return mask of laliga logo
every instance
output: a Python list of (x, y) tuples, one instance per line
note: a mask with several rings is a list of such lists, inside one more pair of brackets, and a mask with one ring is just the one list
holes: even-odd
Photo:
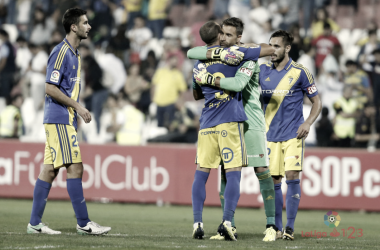
[(338, 213), (334, 211), (328, 211), (324, 216), (324, 224), (330, 228), (338, 227), (339, 223), (340, 223), (341, 219)]

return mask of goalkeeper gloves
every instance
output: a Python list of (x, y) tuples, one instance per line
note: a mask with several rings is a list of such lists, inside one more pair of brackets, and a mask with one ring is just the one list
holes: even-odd
[(200, 70), (194, 69), (193, 70), (194, 76), (196, 83), (198, 83), (200, 86), (205, 85), (215, 86), (216, 77), (214, 76), (205, 69)]
[(211, 54), (211, 59), (221, 60), (223, 62), (230, 65), (239, 65), (241, 61), (242, 61), (244, 57), (244, 53), (238, 50), (240, 48), (236, 46), (233, 46), (233, 47), (222, 49), (224, 48), (213, 48)]

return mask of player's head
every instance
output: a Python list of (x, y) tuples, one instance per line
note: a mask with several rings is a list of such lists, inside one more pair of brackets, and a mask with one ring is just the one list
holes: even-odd
[(235, 17), (231, 17), (226, 19), (222, 22), (223, 35), (222, 35), (220, 40), (222, 48), (223, 47), (230, 47), (239, 43), (241, 39), (244, 28), (244, 24), (241, 19)]
[(8, 40), (9, 37), (8, 32), (3, 29), (0, 29), (0, 38), (3, 42)]
[(271, 56), (271, 61), (279, 63), (284, 60), (285, 56), (289, 53), (293, 40), (294, 39), (292, 34), (286, 31), (282, 30), (278, 30), (272, 34), (269, 41), (269, 45), (271, 45), (275, 50), (275, 51)]
[(214, 21), (208, 21), (201, 27), (199, 32), (200, 34), (201, 39), (208, 45), (213, 45), (211, 44), (217, 43), (219, 44), (220, 37), (223, 32), (220, 25)]
[(88, 22), (88, 20), (86, 15), (87, 11), (77, 8), (72, 8), (67, 10), (63, 16), (62, 21), (66, 34), (74, 33), (80, 39), (86, 39), (88, 35), (88, 33), (91, 28), (91, 27)]
[(331, 26), (328, 22), (324, 22), (323, 25), (323, 35), (328, 36), (330, 36), (332, 32), (332, 30)]

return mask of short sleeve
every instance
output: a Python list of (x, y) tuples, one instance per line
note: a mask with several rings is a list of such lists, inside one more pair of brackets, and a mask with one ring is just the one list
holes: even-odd
[(300, 69), (302, 70), (300, 78), (302, 91), (310, 98), (315, 96), (318, 95), (318, 91), (316, 86), (315, 83), (313, 75), (310, 73), (308, 69), (304, 68)]
[(69, 48), (67, 45), (64, 45), (60, 48), (55, 47), (51, 53), (48, 60), (46, 72), (46, 82), (52, 84), (56, 85), (60, 85), (63, 76), (65, 65), (64, 67), (65, 63), (66, 53)]

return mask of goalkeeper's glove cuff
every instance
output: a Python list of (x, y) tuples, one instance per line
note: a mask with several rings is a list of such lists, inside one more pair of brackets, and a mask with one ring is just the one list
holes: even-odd
[(220, 61), (221, 57), (221, 54), (223, 50), (223, 48), (215, 48), (217, 49), (212, 49), (211, 58), (214, 59), (219, 59)]

